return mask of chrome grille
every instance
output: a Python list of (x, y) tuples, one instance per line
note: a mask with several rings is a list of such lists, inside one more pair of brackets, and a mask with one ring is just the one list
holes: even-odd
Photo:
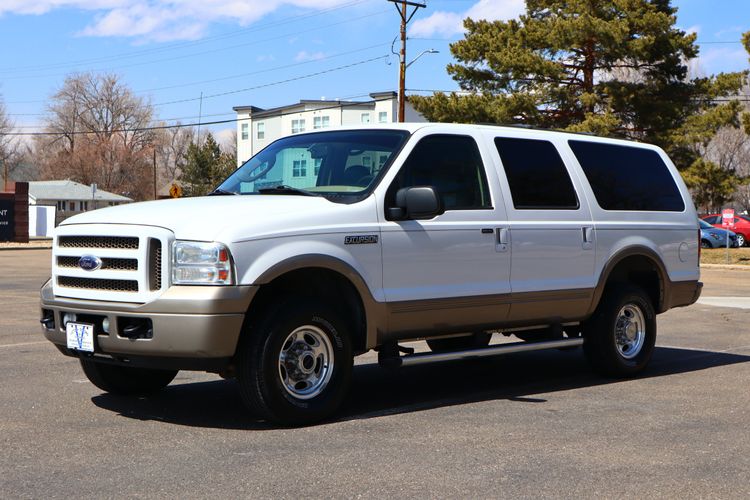
[[(111, 270), (134, 271), (138, 270), (138, 263), (137, 259), (113, 258), (102, 258), (102, 265), (100, 269), (105, 270)], [(60, 256), (57, 260), (57, 266), (64, 268), (78, 268), (80, 257)]]
[(97, 248), (120, 249), (138, 249), (139, 245), (138, 237), (101, 236), (60, 236), (58, 239), (58, 246), (64, 248)]
[(118, 292), (138, 292), (138, 282), (134, 280), (100, 279), (74, 277), (58, 276), (58, 285), (62, 287), (82, 289), (87, 289)]
[(151, 291), (155, 291), (161, 289), (162, 279), (162, 245), (160, 240), (152, 238), (149, 241), (149, 269), (150, 287)]

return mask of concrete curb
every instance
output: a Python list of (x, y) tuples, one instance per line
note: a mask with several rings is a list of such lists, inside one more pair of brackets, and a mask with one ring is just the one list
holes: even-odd
[(744, 271), (750, 271), (750, 265), (730, 264), (701, 264), (700, 268), (713, 269), (739, 270)]

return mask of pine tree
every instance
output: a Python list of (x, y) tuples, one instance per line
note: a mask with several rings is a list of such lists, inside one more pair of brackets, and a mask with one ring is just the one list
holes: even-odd
[[(456, 62), (446, 68), (464, 92), (409, 98), (417, 110), (433, 121), (511, 123), (642, 140), (664, 146), (681, 169), (689, 167), (700, 158), (700, 148), (685, 141), (686, 134), (708, 141), (722, 125), (737, 124), (738, 102), (716, 102), (719, 97), (731, 96), (739, 90), (746, 74), (734, 73), (705, 78), (689, 78), (686, 61), (697, 57), (696, 36), (675, 28), (675, 10), (668, 0), (527, 0), (526, 14), (509, 21), (465, 21), (466, 37), (450, 46)], [(694, 118), (708, 112), (709, 118)]]
[(236, 167), (235, 160), (232, 156), (222, 152), (220, 146), (209, 132), (202, 146), (192, 143), (188, 147), (185, 166), (180, 181), (182, 182), (185, 196), (202, 196), (207, 194), (220, 184), (225, 178), (229, 176)]

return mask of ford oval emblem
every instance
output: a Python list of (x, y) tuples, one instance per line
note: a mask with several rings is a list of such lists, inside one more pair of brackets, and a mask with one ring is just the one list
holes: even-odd
[(101, 267), (102, 263), (101, 259), (95, 256), (91, 255), (83, 255), (79, 260), (78, 264), (81, 269), (88, 271), (92, 271), (97, 270)]

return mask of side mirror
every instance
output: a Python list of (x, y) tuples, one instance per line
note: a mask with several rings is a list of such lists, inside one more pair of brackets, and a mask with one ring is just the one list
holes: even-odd
[(418, 186), (403, 188), (397, 191), (395, 199), (396, 207), (392, 207), (388, 209), (388, 215), (390, 220), (401, 220), (410, 219), (414, 220), (425, 219), (430, 219), (445, 212), (435, 189), (431, 186)]

